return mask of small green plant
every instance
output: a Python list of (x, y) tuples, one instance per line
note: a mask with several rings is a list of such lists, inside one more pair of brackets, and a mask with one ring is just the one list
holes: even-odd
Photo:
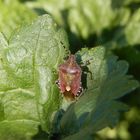
[(66, 33), (63, 29), (57, 27), (57, 25), (49, 15), (42, 15), (33, 22), (31, 24), (21, 28), (7, 41), (4, 36), (0, 33), (0, 76), (1, 74), (0, 83), (0, 140), (29, 140), (38, 133), (38, 129), (39, 127), (48, 134), (45, 139), (51, 139), (55, 134), (59, 135), (59, 140), (77, 140), (81, 139), (92, 140), (95, 133), (99, 130), (109, 126), (114, 127), (118, 121), (120, 113), (120, 111), (128, 110), (128, 106), (117, 100), (121, 97), (135, 89), (139, 86), (138, 82), (131, 76), (126, 74), (128, 69), (128, 64), (126, 61), (118, 60), (116, 56), (107, 53), (104, 47), (99, 46), (91, 49), (84, 48), (78, 51), (75, 55), (84, 62), (90, 59), (90, 64), (86, 66), (88, 70), (82, 83), (85, 85), (84, 94), (80, 97), (78, 101), (73, 102), (69, 102), (62, 98), (59, 90), (55, 84), (55, 81), (58, 77), (57, 73), (58, 67), (64, 60), (63, 60), (67, 53), (66, 49), (68, 49), (69, 45)]

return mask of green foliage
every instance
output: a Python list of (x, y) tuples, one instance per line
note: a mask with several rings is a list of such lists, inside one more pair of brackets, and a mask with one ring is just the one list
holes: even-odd
[(128, 65), (126, 61), (117, 61), (117, 57), (107, 53), (104, 47), (97, 47), (89, 50), (85, 48), (76, 53), (77, 59), (78, 61), (82, 60), (84, 62), (90, 59), (90, 63), (86, 68), (88, 72), (84, 76), (83, 83), (85, 88), (83, 96), (76, 102), (71, 102), (65, 101), (65, 98), (61, 98), (61, 94), (55, 84), (55, 80), (57, 79), (57, 71), (58, 65), (62, 63), (67, 53), (66, 49), (69, 47), (67, 36), (63, 29), (58, 28), (56, 24), (49, 15), (40, 16), (40, 17), (30, 24), (20, 29), (13, 35), (9, 41), (6, 40), (2, 34), (0, 34), (0, 73), (1, 75), (0, 84), (0, 140), (23, 140), (30, 140), (38, 131), (38, 126), (41, 126), (42, 129), (51, 136), (57, 133), (60, 135), (60, 139), (68, 140), (73, 139), (75, 140), (85, 138), (90, 140), (95, 132), (107, 126), (114, 127), (118, 121), (120, 112), (129, 109), (126, 105), (116, 100), (139, 86), (138, 82), (131, 77), (133, 76), (126, 75), (128, 69)]
[[(124, 35), (125, 33), (127, 40), (128, 38), (127, 42), (130, 44), (135, 44), (138, 42), (133, 40), (135, 39), (136, 41), (139, 36), (139, 30), (137, 30), (139, 26), (139, 8), (134, 11), (134, 13), (132, 13), (133, 8), (129, 7), (134, 3), (139, 3), (139, 1), (126, 0), (122, 1), (118, 0), (119, 1), (113, 0), (107, 0), (105, 3), (104, 0), (87, 0), (86, 2), (83, 0), (74, 0), (76, 1), (71, 0), (67, 1), (68, 0), (59, 0), (61, 1), (53, 0), (54, 1), (50, 0), (47, 1), (43, 0), (39, 0), (35, 2), (31, 2), (27, 5), (34, 7), (42, 8), (51, 14), (55, 18), (57, 22), (65, 27), (73, 33), (79, 37), (83, 39), (88, 39), (91, 35), (96, 34), (99, 38), (100, 39), (101, 34), (106, 30), (110, 30), (117, 26), (121, 26), (126, 29), (122, 31)], [(130, 33), (132, 29), (133, 29), (133, 33)], [(131, 36), (131, 41), (129, 38), (130, 34)], [(135, 38), (135, 37), (137, 33), (137, 38)]]
[(136, 11), (133, 15), (130, 21), (126, 27), (125, 30), (126, 38), (129, 45), (131, 45), (140, 44), (140, 39), (139, 41), (140, 33), (140, 15), (139, 17), (140, 13), (140, 9), (136, 10)]
[[(38, 0), (38, 1), (34, 3), (35, 2), (32, 3), (33, 7), (39, 7), (44, 8), (47, 12), (51, 13), (58, 23), (67, 27), (68, 26), (73, 33), (84, 38), (86, 38), (91, 34), (94, 32), (100, 33), (103, 28), (106, 28), (110, 26), (112, 21), (114, 17), (111, 7), (111, 1), (109, 0), (104, 3), (103, 0), (87, 0), (86, 2), (83, 0), (74, 0), (76, 1), (70, 0), (71, 1), (63, 0), (58, 1), (56, 0), (47, 0), (49, 1), (42, 0)], [(55, 11), (54, 9), (55, 7)]]
[(29, 23), (30, 21), (36, 17), (36, 16), (35, 12), (34, 12), (28, 8), (26, 6), (19, 3), (18, 0), (0, 0), (0, 10), (1, 8), (0, 17), (0, 31), (3, 32), (6, 37), (9, 38), (14, 31), (18, 26), (22, 26), (20, 25), (24, 23)]
[[(65, 32), (61, 29), (58, 29), (56, 25), (50, 17), (47, 14), (46, 16), (40, 17), (30, 25), (19, 30), (11, 39), (8, 43), (5, 39), (1, 33), (0, 44), (0, 56), (1, 60), (0, 64), (1, 68), (0, 72), (2, 76), (0, 80), (0, 91), (1, 119), (0, 126), (1, 130), (0, 139), (4, 140), (11, 139), (28, 139), (37, 132), (38, 127), (39, 123), (47, 131), (51, 121), (50, 118), (55, 111), (59, 108), (60, 101), (59, 100), (59, 94), (58, 90), (54, 84), (55, 79), (55, 75), (52, 71), (57, 68), (57, 66), (63, 59), (65, 51), (61, 43), (62, 40), (64, 46), (68, 46), (67, 40), (65, 36)], [(44, 124), (44, 120), (48, 124), (46, 125)], [(5, 130), (8, 129), (8, 131)]]
[(137, 85), (138, 87), (138, 82), (134, 80), (133, 81), (131, 76), (127, 76), (125, 75), (127, 71), (128, 67), (128, 64), (124, 61), (117, 61), (117, 58), (114, 56), (107, 56), (103, 47), (98, 47), (88, 51), (86, 48), (79, 52), (79, 54), (83, 61), (90, 60), (92, 57), (92, 59), (89, 66), (88, 64), (88, 70), (93, 73), (92, 74), (92, 79), (90, 72), (87, 76), (87, 90), (85, 91), (83, 96), (74, 104), (68, 109), (62, 118), (61, 122), (61, 130), (63, 134), (67, 133), (67, 134), (71, 133), (73, 134), (65, 138), (66, 140), (69, 139), (82, 139), (83, 135), (88, 138), (89, 136), (93, 134), (97, 131), (107, 126), (114, 127), (118, 121), (119, 116), (119, 112), (122, 111), (129, 109), (126, 105), (116, 100), (117, 99), (129, 92), (133, 90)]

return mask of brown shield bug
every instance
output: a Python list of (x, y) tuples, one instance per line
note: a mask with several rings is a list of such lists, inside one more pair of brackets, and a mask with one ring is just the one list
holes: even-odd
[(58, 86), (61, 92), (65, 97), (69, 97), (75, 99), (75, 98), (80, 96), (83, 90), (81, 83), (81, 78), (82, 72), (81, 67), (77, 64), (76, 60), (75, 55), (71, 55), (73, 54), (69, 55), (69, 57), (64, 63), (59, 65), (58, 70), (58, 81), (57, 79), (56, 83)]

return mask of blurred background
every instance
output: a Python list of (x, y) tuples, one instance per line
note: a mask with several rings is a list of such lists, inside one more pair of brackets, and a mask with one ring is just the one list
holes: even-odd
[[(68, 35), (70, 45), (70, 49), (72, 53), (74, 53), (83, 47), (87, 47), (89, 48), (97, 46), (103, 46), (110, 52), (118, 56), (119, 59), (123, 59), (129, 62), (130, 67), (128, 73), (134, 76), (138, 80), (140, 81), (140, 0), (77, 0), (0, 0), (0, 30), (5, 36), (9, 40), (12, 35), (19, 27), (30, 22), (39, 15), (48, 14), (52, 15), (56, 22), (59, 26), (65, 28)], [(123, 101), (130, 106), (130, 110), (121, 116), (119, 124), (113, 129), (107, 128), (99, 132), (96, 136), (96, 140), (140, 140), (140, 88), (132, 93), (122, 98), (122, 102)]]

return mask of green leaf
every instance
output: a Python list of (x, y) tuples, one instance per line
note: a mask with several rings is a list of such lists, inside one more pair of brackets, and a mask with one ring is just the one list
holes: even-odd
[(125, 0), (124, 4), (126, 5), (135, 4), (139, 4), (140, 1), (138, 0)]
[(94, 134), (95, 132), (108, 126), (113, 127), (115, 126), (118, 121), (120, 113), (120, 111), (123, 111), (128, 110), (128, 106), (116, 100), (119, 98), (130, 92), (139, 86), (139, 83), (135, 80), (133, 80), (132, 76), (126, 75), (128, 69), (128, 65), (126, 61), (117, 61), (117, 57), (109, 55), (106, 54), (104, 47), (97, 47), (90, 50), (86, 49), (87, 48), (83, 49), (77, 53), (77, 56), (81, 56), (81, 60), (84, 62), (90, 59), (90, 63), (91, 64), (87, 65), (88, 71), (92, 72), (91, 73), (87, 73), (87, 79), (86, 77), (87, 84), (87, 88), (84, 92), (84, 95), (75, 103), (71, 105), (62, 118), (60, 124), (61, 131), (66, 140), (71, 138), (75, 140), (79, 137), (79, 139), (80, 139), (82, 135), (87, 134), (87, 136)]
[(63, 139), (62, 137), (62, 140), (80, 140), (84, 138), (84, 139), (89, 140), (94, 140), (92, 135), (89, 135), (91, 134), (86, 131), (83, 131), (83, 132), (79, 134), (80, 133), (77, 133), (68, 137), (67, 137)]
[[(32, 5), (32, 7), (44, 8), (47, 12), (51, 13), (56, 20), (58, 24), (64, 25), (64, 27), (69, 28), (71, 32), (85, 39), (89, 37), (89, 35), (93, 34), (95, 32), (100, 33), (104, 28), (108, 28), (111, 24), (111, 23), (114, 18), (114, 14), (111, 7), (111, 0), (107, 0), (104, 4), (104, 1), (102, 0), (87, 0), (86, 2), (83, 0), (74, 0), (76, 1), (71, 0), (67, 1), (68, 0), (58, 0), (60, 1), (55, 0), (51, 1), (53, 0), (44, 1), (46, 0), (39, 0), (35, 3), (36, 2), (30, 2), (29, 6)], [(55, 7), (55, 11), (54, 9)]]
[(40, 123), (38, 117), (36, 106), (36, 102), (34, 92), (29, 91), (29, 90), (22, 89), (18, 88), (20, 89), (16, 89), (3, 92), (0, 92), (0, 134), (0, 139), (3, 140), (9, 140), (7, 139), (15, 140), (15, 139), (19, 140), (23, 139), (28, 140), (35, 134), (36, 134), (38, 130), (38, 126)]
[(140, 13), (140, 7), (134, 14), (131, 19), (127, 26), (126, 25), (125, 32), (126, 38), (129, 45), (131, 45), (140, 44), (140, 39), (139, 41), (140, 35), (140, 15), (139, 17)]
[(16, 28), (20, 26), (20, 24), (27, 23), (28, 23), (36, 17), (36, 16), (35, 12), (34, 12), (28, 8), (26, 6), (19, 3), (18, 0), (0, 0), (0, 10), (1, 8), (0, 17), (0, 32), (3, 32), (6, 37), (9, 38)]
[[(139, 0), (122, 0), (124, 1), (118, 0), (107, 0), (105, 3), (104, 0), (87, 0), (85, 4), (85, 0), (74, 0), (76, 1), (71, 0), (67, 1), (68, 0), (58, 0), (60, 1), (54, 0), (49, 0), (47, 1), (43, 0), (39, 0), (35, 2), (27, 2), (27, 5), (32, 8), (41, 8), (52, 15), (60, 26), (61, 25), (62, 27), (62, 24), (69, 33), (69, 37), (70, 41), (73, 47), (76, 43), (80, 46), (81, 46), (81, 42), (79, 42), (80, 39), (84, 40), (84, 45), (90, 46), (95, 45), (102, 44), (106, 47), (108, 48), (115, 49), (120, 47), (124, 47), (133, 46), (139, 44), (140, 44), (139, 39), (139, 24), (139, 11), (140, 11), (138, 6), (139, 4)], [(93, 37), (94, 35), (94, 39), (92, 39)], [(96, 39), (97, 36), (97, 41)]]
[[(63, 60), (65, 56), (67, 47), (68, 47), (68, 42), (66, 34), (62, 29), (58, 28), (56, 24), (53, 20), (49, 15), (45, 15), (40, 17), (30, 24), (18, 30), (11, 38), (8, 43), (2, 34), (0, 34), (0, 59), (1, 57), (0, 66), (0, 72), (2, 75), (0, 81), (0, 133), (0, 139), (5, 140), (9, 139), (13, 139), (22, 140), (20, 139), (28, 140), (37, 133), (38, 127), (40, 125), (47, 132), (51, 131), (53, 118), (55, 116), (55, 112), (57, 111), (61, 104), (61, 95), (58, 89), (55, 84), (56, 76), (55, 72), (58, 66)], [(8, 131), (5, 130), (8, 129)]]
[[(127, 8), (121, 8), (123, 9), (119, 9), (120, 13), (120, 18), (118, 17), (115, 22), (116, 25), (119, 25), (113, 30), (109, 30), (111, 31), (107, 34), (103, 34), (100, 38), (99, 36), (99, 41), (102, 39), (106, 47), (116, 49), (116, 48), (129, 47), (135, 47), (135, 46), (140, 44), (139, 37), (140, 39), (140, 15), (139, 17), (140, 12), (140, 8), (139, 8), (133, 12), (133, 14), (129, 13), (131, 12), (131, 9)], [(112, 34), (112, 36), (108, 35), (111, 34)], [(119, 22), (119, 24), (116, 23)]]

